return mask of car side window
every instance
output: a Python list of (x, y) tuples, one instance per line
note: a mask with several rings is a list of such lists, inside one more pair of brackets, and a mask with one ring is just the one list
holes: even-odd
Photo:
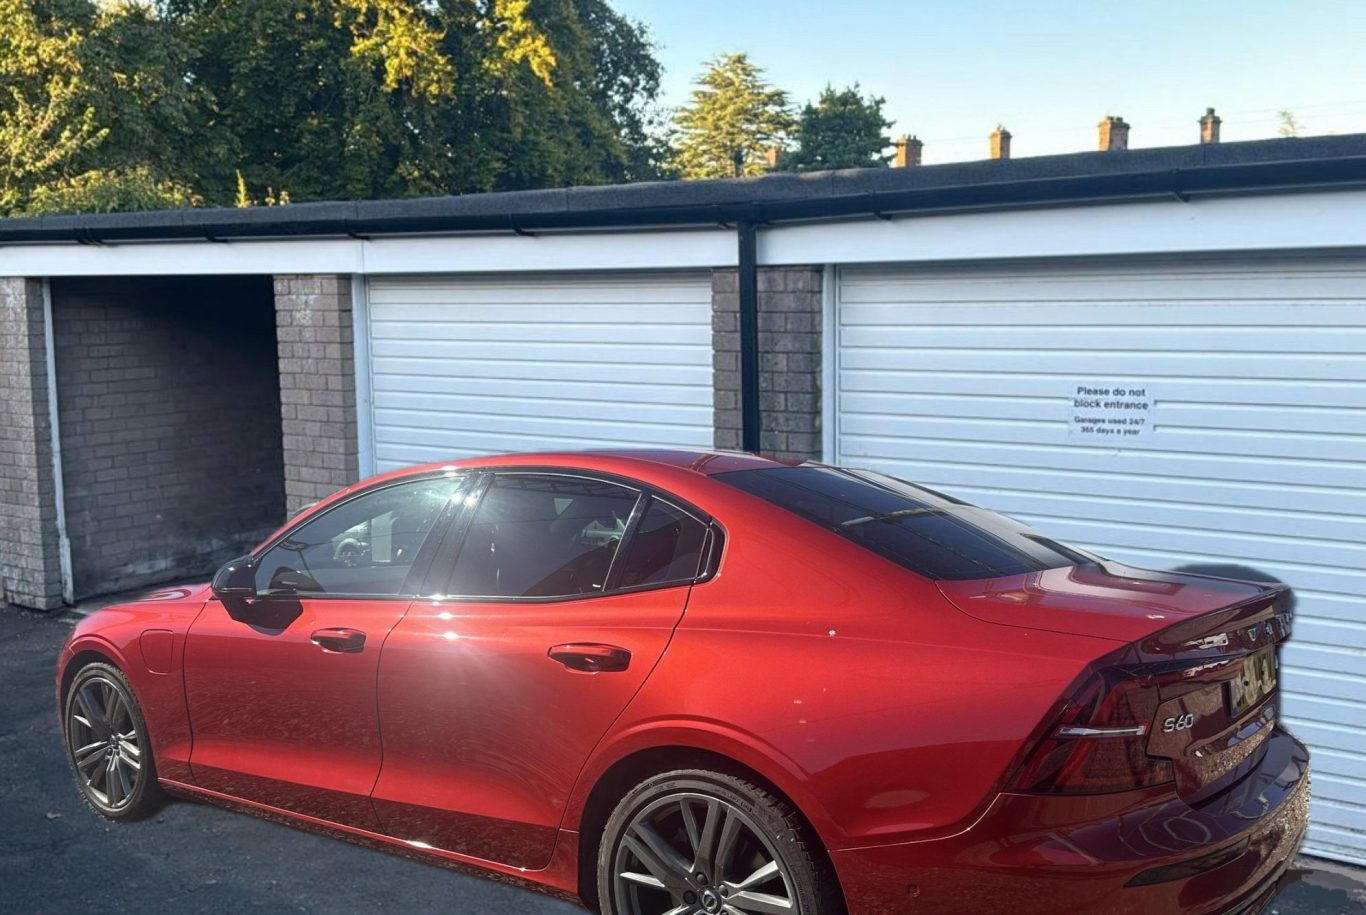
[(625, 588), (691, 581), (698, 576), (707, 539), (707, 526), (675, 506), (653, 497), (616, 564), (613, 587)]
[(550, 474), (496, 474), (480, 503), (460, 548), (448, 592), (458, 596), (506, 598), (569, 597), (601, 592), (639, 493), (624, 486), (603, 481)]
[(439, 477), (390, 486), (351, 499), (293, 530), (266, 551), (257, 561), (256, 586), (259, 593), (296, 592), (302, 594), (398, 596), (423, 544), (446, 504), (459, 494), (466, 483), (462, 477)]

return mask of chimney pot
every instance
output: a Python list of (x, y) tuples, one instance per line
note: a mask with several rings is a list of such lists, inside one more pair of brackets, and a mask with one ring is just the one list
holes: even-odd
[(1119, 116), (1108, 116), (1099, 123), (1099, 149), (1104, 151), (1127, 150), (1130, 125)]
[(1202, 144), (1212, 144), (1220, 142), (1220, 131), (1221, 119), (1216, 115), (1214, 107), (1210, 107), (1199, 121), (1201, 130), (1200, 139)]
[(899, 168), (920, 166), (922, 161), (923, 142), (913, 135), (909, 136), (903, 135), (896, 140), (894, 166)]
[(999, 124), (997, 128), (990, 136), (990, 158), (996, 160), (1010, 158), (1010, 145), (1012, 136), (1010, 132)]

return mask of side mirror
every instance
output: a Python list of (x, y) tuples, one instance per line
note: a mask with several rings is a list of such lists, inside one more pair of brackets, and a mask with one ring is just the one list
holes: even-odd
[(221, 567), (214, 575), (211, 584), (212, 591), (220, 600), (245, 599), (252, 599), (257, 596), (255, 580), (256, 567), (254, 557), (247, 555), (233, 560)]

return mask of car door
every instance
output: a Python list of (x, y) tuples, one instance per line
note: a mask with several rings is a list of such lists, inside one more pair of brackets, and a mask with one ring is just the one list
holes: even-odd
[(257, 599), (211, 599), (188, 631), (184, 666), (185, 691), (194, 737), (190, 764), (197, 785), (236, 797), (352, 826), (374, 829), (378, 826), (368, 799), (379, 771), (381, 753), (374, 683), (383, 641), (411, 604), (415, 582), (424, 572), (464, 481), (456, 475), (442, 475), (381, 486), (354, 496), (288, 530), (255, 558)]
[(385, 754), (373, 798), (384, 832), (410, 842), (535, 870), (549, 864), (568, 793), (591, 750), (638, 689), (661, 656), (685, 608), (690, 587), (709, 554), (713, 533), (706, 520), (635, 487), (573, 474), (497, 472), (482, 482), (483, 496), (452, 533), (452, 547), (433, 566), (442, 596), (417, 601), (386, 642), (379, 673), (379, 703)]

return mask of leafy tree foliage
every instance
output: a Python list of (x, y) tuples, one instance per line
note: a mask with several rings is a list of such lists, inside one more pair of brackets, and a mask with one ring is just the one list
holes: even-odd
[(654, 101), (659, 89), (663, 69), (653, 55), (654, 46), (644, 25), (616, 13), (605, 0), (579, 0), (577, 8), (591, 46), (594, 80), (589, 92), (594, 104), (608, 115), (618, 128), (625, 158), (623, 177), (627, 180), (643, 180), (661, 177), (670, 151), (665, 136), (665, 117)]
[(863, 96), (856, 85), (837, 91), (828, 85), (821, 93), (815, 104), (808, 103), (802, 110), (796, 131), (796, 149), (782, 160), (782, 167), (796, 171), (886, 166), (892, 157), (883, 153), (892, 141), (884, 132), (892, 125), (883, 115), (884, 98), (872, 96)]
[(690, 103), (678, 111), (675, 118), (677, 133), (675, 164), (678, 172), (683, 178), (706, 178), (760, 175), (767, 169), (769, 150), (784, 144), (796, 126), (785, 92), (772, 86), (764, 79), (763, 71), (744, 54), (727, 54), (712, 60), (697, 81)]
[(0, 214), (35, 207), (40, 187), (44, 207), (192, 204), (237, 202), (239, 180), (274, 200), (405, 196), (631, 180), (656, 176), (661, 161), (653, 132), (660, 69), (645, 27), (616, 13), (604, 0), (0, 0)]
[(87, 103), (88, 86), (82, 74), (81, 35), (71, 10), (56, 4), (40, 4), (23, 0), (0, 0), (0, 107), (0, 213), (8, 213), (26, 199), (33, 189), (69, 170), (79, 154), (101, 143), (108, 131), (97, 124), (94, 110)]
[(157, 177), (147, 166), (119, 171), (89, 171), (35, 188), (24, 209), (25, 215), (33, 216), (72, 213), (96, 213), (139, 210), (182, 208), (201, 205), (203, 201), (187, 186), (170, 179)]

